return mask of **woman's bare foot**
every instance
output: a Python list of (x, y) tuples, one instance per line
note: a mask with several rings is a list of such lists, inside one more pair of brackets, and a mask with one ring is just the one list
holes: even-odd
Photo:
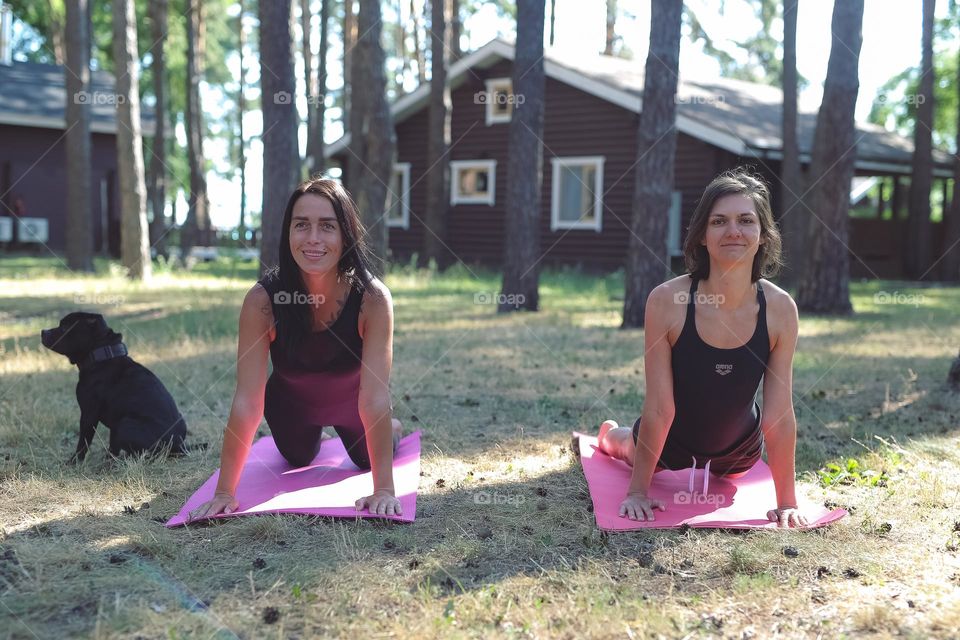
[(598, 448), (606, 454), (614, 458), (622, 460), (632, 465), (634, 456), (634, 447), (632, 429), (621, 427), (613, 420), (606, 420), (600, 426), (598, 438)]
[(598, 436), (598, 446), (603, 452), (604, 448), (603, 443), (604, 443), (605, 437), (610, 430), (619, 428), (618, 422), (611, 420), (605, 420), (600, 426)]

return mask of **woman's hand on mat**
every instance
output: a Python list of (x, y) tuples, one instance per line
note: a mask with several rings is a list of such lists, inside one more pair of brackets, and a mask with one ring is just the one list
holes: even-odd
[(374, 491), (372, 495), (361, 498), (355, 502), (357, 511), (361, 511), (366, 507), (371, 515), (402, 515), (402, 509), (400, 501), (394, 495), (392, 491), (383, 489)]
[(214, 498), (198, 507), (189, 513), (188, 522), (205, 518), (212, 517), (221, 513), (228, 514), (233, 513), (238, 506), (238, 502), (232, 494), (216, 491), (214, 495)]
[(767, 516), (770, 521), (777, 522), (779, 527), (800, 527), (809, 525), (807, 518), (801, 514), (797, 508), (791, 507), (786, 507), (769, 510)]
[(621, 504), (619, 510), (619, 516), (639, 521), (655, 521), (653, 509), (658, 509), (665, 511), (665, 504), (661, 501), (652, 499), (644, 495), (634, 494), (628, 494)]

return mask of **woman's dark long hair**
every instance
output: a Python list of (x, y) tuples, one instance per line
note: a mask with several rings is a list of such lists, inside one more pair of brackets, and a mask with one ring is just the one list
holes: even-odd
[(751, 282), (755, 282), (762, 277), (771, 277), (777, 274), (782, 266), (782, 240), (773, 216), (768, 188), (762, 180), (751, 174), (747, 168), (739, 167), (716, 176), (706, 188), (693, 214), (683, 246), (685, 264), (693, 279), (707, 279), (710, 274), (710, 261), (707, 249), (702, 243), (713, 207), (720, 198), (730, 195), (743, 195), (752, 201), (760, 223), (762, 241), (754, 258), (751, 273)]
[(322, 178), (311, 178), (299, 184), (288, 200), (283, 218), (280, 238), (278, 266), (266, 273), (263, 279), (275, 279), (275, 284), (267, 291), (284, 292), (288, 295), (289, 304), (273, 304), (276, 323), (276, 339), (288, 358), (295, 358), (302, 340), (312, 329), (309, 307), (305, 302), (296, 304), (296, 300), (306, 300), (306, 296), (298, 296), (297, 292), (307, 294), (300, 267), (294, 259), (290, 246), (290, 230), (294, 206), (298, 199), (307, 194), (314, 194), (325, 198), (331, 203), (336, 215), (342, 238), (342, 252), (337, 267), (339, 277), (347, 279), (353, 287), (365, 292), (370, 286), (373, 276), (372, 259), (364, 239), (366, 232), (360, 219), (358, 208), (348, 191), (338, 181)]

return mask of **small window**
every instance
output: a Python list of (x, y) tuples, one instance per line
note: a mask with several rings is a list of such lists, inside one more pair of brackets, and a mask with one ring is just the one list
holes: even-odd
[(451, 204), (485, 204), (493, 206), (495, 198), (496, 160), (482, 160), (480, 161), (451, 161)]
[(551, 230), (564, 229), (591, 229), (599, 232), (602, 228), (602, 194), (604, 157), (598, 156), (592, 157), (553, 158), (551, 217)]
[(409, 202), (410, 180), (410, 163), (395, 163), (387, 195), (387, 222), (389, 227), (409, 229), (410, 209)]
[(486, 107), (486, 125), (510, 122), (512, 115), (514, 98), (512, 92), (512, 81), (509, 77), (486, 80), (486, 92), (484, 96)]
[(671, 195), (671, 205), (669, 213), (668, 240), (668, 255), (672, 257), (681, 256), (683, 252), (681, 242), (681, 191), (673, 191)]

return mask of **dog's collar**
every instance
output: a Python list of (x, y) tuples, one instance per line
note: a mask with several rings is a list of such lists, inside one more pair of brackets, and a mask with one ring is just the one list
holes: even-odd
[(77, 364), (81, 368), (99, 362), (122, 356), (126, 356), (128, 352), (126, 347), (122, 342), (114, 345), (107, 345), (96, 349), (91, 352), (81, 361)]

